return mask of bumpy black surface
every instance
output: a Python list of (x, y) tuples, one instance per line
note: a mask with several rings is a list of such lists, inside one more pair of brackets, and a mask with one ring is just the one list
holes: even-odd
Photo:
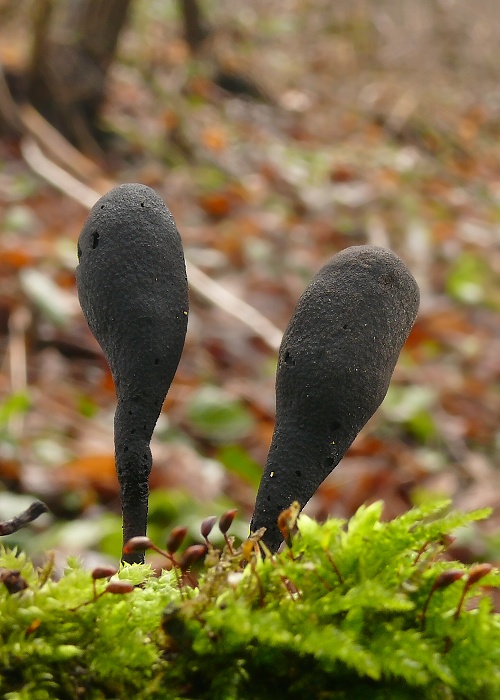
[(385, 397), (396, 361), (414, 323), (419, 305), (419, 292), (416, 282), (402, 261), (389, 250), (370, 246), (360, 246), (346, 249), (333, 257), (312, 280), (300, 299), (283, 337), (279, 353), (276, 387), (276, 424), (264, 474), (259, 488), (251, 529), (268, 528), (263, 540), (273, 552), (279, 547), (282, 537), (276, 524), (279, 513), (297, 499), (302, 508), (341, 459), (358, 433)]
[[(140, 184), (126, 184), (113, 189), (100, 199), (92, 209), (81, 232), (78, 244), (79, 265), (76, 271), (79, 300), (90, 327), (108, 360), (115, 383), (118, 403), (115, 418), (115, 454), (122, 499), (124, 542), (133, 536), (146, 534), (148, 482), (151, 465), (150, 440), (164, 400), (173, 378), (183, 349), (188, 319), (188, 292), (184, 258), (181, 240), (171, 213), (153, 189)], [(143, 556), (135, 555), (127, 560), (139, 561)]]

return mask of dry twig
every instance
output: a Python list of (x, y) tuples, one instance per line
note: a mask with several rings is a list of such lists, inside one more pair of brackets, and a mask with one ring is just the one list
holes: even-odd
[(9, 520), (0, 522), (0, 536), (5, 536), (16, 532), (23, 527), (32, 522), (41, 515), (49, 510), (46, 504), (39, 500), (36, 500), (24, 511), (20, 514)]

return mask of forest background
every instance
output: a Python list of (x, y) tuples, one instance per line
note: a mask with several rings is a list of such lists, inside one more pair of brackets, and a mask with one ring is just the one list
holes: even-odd
[[(274, 424), (274, 378), (277, 343), (299, 296), (312, 275), (332, 254), (348, 246), (368, 243), (390, 247), (402, 257), (418, 281), (422, 297), (420, 315), (398, 365), (386, 401), (305, 510), (316, 518), (351, 515), (361, 503), (384, 499), (386, 519), (435, 496), (451, 497), (456, 508), (493, 507), (493, 517), (456, 538), (453, 555), (465, 561), (500, 560), (500, 283), (500, 20), (493, 0), (385, 0), (380, 2), (311, 0), (187, 2), (132, 0), (118, 36), (117, 48), (93, 122), (57, 118), (63, 108), (47, 88), (39, 92), (44, 40), (56, 34), (59, 6), (107, 5), (97, 0), (67, 2), (0, 0), (0, 338), (0, 515), (3, 520), (21, 511), (35, 496), (44, 500), (52, 512), (6, 541), (23, 546), (35, 558), (54, 548), (61, 566), (68, 554), (79, 554), (90, 567), (106, 558), (116, 562), (121, 539), (118, 490), (113, 453), (114, 389), (106, 363), (83, 318), (75, 290), (76, 241), (92, 198), (119, 182), (140, 181), (156, 189), (173, 212), (185, 246), (191, 284), (190, 322), (184, 354), (154, 435), (150, 535), (161, 543), (173, 524), (188, 524), (195, 539), (201, 519), (236, 506), (240, 512), (235, 532), (245, 537)], [(92, 72), (59, 60), (56, 70), (72, 76), (77, 100), (92, 83)], [(49, 118), (79, 150), (73, 150), (47, 126)]]

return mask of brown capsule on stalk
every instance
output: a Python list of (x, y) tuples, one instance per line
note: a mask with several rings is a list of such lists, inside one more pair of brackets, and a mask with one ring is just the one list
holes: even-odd
[[(465, 572), (458, 570), (447, 570), (438, 575), (435, 580), (424, 603), (421, 614), (420, 613), (422, 631), (425, 627), (427, 610), (432, 597), (437, 590), (445, 588), (462, 578)], [(463, 593), (462, 595), (461, 601), (463, 600)], [(460, 602), (459, 607), (462, 607)], [(458, 613), (459, 614), (459, 608)]]
[(488, 574), (493, 570), (493, 566), (488, 563), (484, 563), (480, 564), (477, 564), (471, 567), (468, 574), (467, 583), (468, 587), (478, 582), (482, 578)]
[(22, 591), (29, 587), (27, 582), (21, 575), (20, 570), (11, 570), (4, 568), (0, 568), (0, 580), (5, 586), (10, 594), (14, 594)]
[(226, 535), (232, 524), (237, 513), (237, 509), (232, 509), (222, 514), (219, 521), (219, 529), (222, 534)]
[(217, 516), (209, 516), (203, 520), (200, 527), (200, 531), (202, 536), (208, 544), (208, 537), (212, 531), (213, 528), (217, 520)]
[(102, 567), (97, 567), (92, 571), (93, 587), (94, 601), (96, 601), (99, 596), (97, 594), (96, 580), (108, 578), (117, 574), (117, 570), (115, 567), (107, 566), (100, 566)]
[(473, 565), (469, 571), (456, 611), (455, 610), (454, 619), (457, 620), (461, 613), (462, 608), (464, 604), (466, 595), (470, 588), (482, 578), (493, 570), (493, 565), (486, 563)]
[(123, 547), (123, 554), (127, 555), (135, 552), (139, 552), (144, 551), (152, 547), (152, 543), (149, 537), (145, 536), (137, 536), (128, 540)]
[(184, 526), (177, 526), (172, 529), (167, 541), (166, 548), (169, 554), (173, 554), (178, 551), (188, 532), (188, 528)]
[(106, 592), (114, 594), (126, 594), (132, 592), (134, 589), (134, 585), (128, 581), (120, 580), (117, 580), (109, 582), (106, 588)]
[(118, 570), (114, 567), (110, 566), (100, 566), (102, 567), (97, 567), (93, 570), (91, 575), (94, 580), (106, 578), (116, 575)]
[(180, 558), (179, 563), (180, 569), (184, 572), (188, 571), (192, 566), (206, 555), (207, 551), (207, 546), (200, 544), (195, 544), (187, 548)]
[(459, 570), (447, 570), (438, 575), (433, 585), (432, 590), (434, 591), (438, 589), (445, 588), (460, 579), (464, 576), (464, 572)]

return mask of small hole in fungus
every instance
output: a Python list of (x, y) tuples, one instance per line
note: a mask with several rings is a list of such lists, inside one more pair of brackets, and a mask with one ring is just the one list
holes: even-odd
[(271, 497), (269, 496), (267, 496), (267, 501), (270, 502), (271, 501)]
[(131, 434), (134, 434), (135, 433), (135, 429), (131, 429)]
[(296, 365), (295, 364), (295, 360), (292, 359), (288, 350), (285, 353), (284, 360), (285, 364), (292, 366)]
[(159, 358), (155, 358), (154, 363), (156, 365), (158, 365), (160, 361), (160, 359)]
[(145, 203), (143, 202), (142, 201), (140, 206), (143, 207), (145, 206)]
[(335, 460), (333, 457), (329, 457), (324, 460), (323, 464), (325, 467), (332, 468), (335, 462)]
[(105, 207), (104, 203), (103, 206), (102, 204), (100, 208), (101, 210), (105, 208)]
[(93, 234), (92, 248), (95, 249), (97, 248), (100, 236), (97, 230)]
[(131, 410), (129, 410), (128, 413), (128, 415), (133, 415), (133, 411)]
[(128, 448), (129, 450), (128, 446), (125, 446), (124, 449), (124, 453), (128, 452)]
[(302, 475), (300, 470), (296, 470), (295, 473), (297, 477), (301, 477), (301, 475)]
[(348, 324), (345, 324), (341, 327), (345, 330), (349, 329), (348, 328)]
[(80, 260), (82, 253), (79, 243), (77, 246), (77, 254), (78, 260)]

